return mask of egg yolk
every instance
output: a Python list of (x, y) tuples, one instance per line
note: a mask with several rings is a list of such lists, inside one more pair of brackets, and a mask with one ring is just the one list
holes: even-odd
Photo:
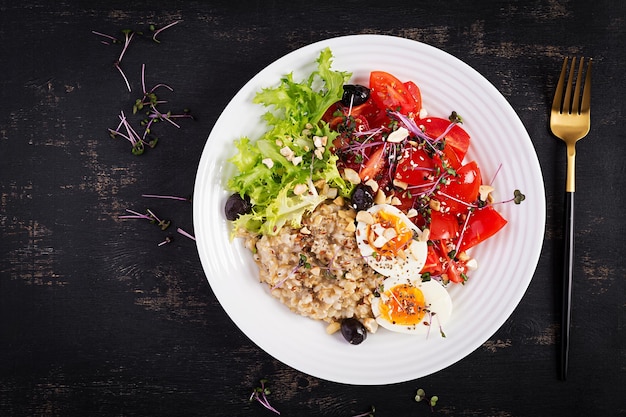
[(384, 292), (385, 301), (379, 304), (379, 309), (382, 317), (393, 324), (404, 325), (416, 325), (422, 321), (427, 311), (423, 292), (419, 289), (411, 285), (405, 284), (395, 286)]
[(391, 255), (395, 257), (399, 251), (407, 248), (413, 237), (413, 231), (398, 217), (390, 213), (381, 210), (377, 214), (377, 222), (386, 228), (392, 228), (396, 231), (396, 236), (385, 243), (382, 247), (378, 249), (378, 252), (384, 256), (388, 256)]

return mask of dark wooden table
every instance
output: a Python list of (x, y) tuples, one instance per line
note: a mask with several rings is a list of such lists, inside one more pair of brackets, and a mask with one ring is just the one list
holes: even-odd
[[(624, 1), (494, 1), (400, 2), (393, 6), (367, 6), (357, 1), (329, 2), (169, 2), (154, 0), (150, 2), (0, 1), (0, 416), (268, 416), (273, 414), (247, 399), (262, 377), (270, 380), (270, 402), (285, 416), (352, 416), (376, 407), (376, 416), (432, 415), (428, 406), (413, 401), (418, 387), (440, 397), (432, 414), (460, 416), (626, 416), (624, 393), (626, 379), (624, 262), (625, 152), (624, 120), (626, 12)], [(201, 267), (194, 242), (174, 230), (179, 227), (193, 234), (192, 207), (187, 201), (142, 199), (141, 194), (191, 196), (200, 155), (210, 130), (228, 101), (246, 81), (275, 59), (306, 44), (329, 37), (362, 33), (389, 34), (424, 42), (451, 53), (478, 70), (497, 87), (517, 111), (532, 139), (543, 171), (547, 203), (547, 221), (542, 255), (529, 289), (511, 318), (479, 348), (453, 366), (418, 380), (383, 386), (349, 386), (316, 379), (278, 362), (253, 344), (230, 320), (214, 296)], [(595, 58), (591, 133), (578, 147), (576, 256), (569, 380), (560, 382), (557, 375), (565, 148), (548, 130), (548, 111), (562, 59), (571, 54)], [(125, 139), (111, 139), (106, 129), (116, 127), (121, 109), (130, 115), (139, 91), (141, 65), (146, 64), (146, 84), (167, 83), (174, 91), (159, 90), (174, 113), (189, 108), (196, 120), (180, 119), (180, 129), (162, 124), (152, 129), (161, 137), (157, 147), (135, 157)], [(95, 31), (123, 37), (122, 29), (145, 32), (133, 39), (121, 63), (134, 91), (130, 94), (114, 64), (122, 47), (104, 44)], [(142, 211), (149, 208), (173, 223), (166, 233), (147, 222), (120, 220), (126, 209)], [(175, 21), (181, 22), (157, 35), (160, 43), (151, 42), (150, 23), (160, 28)], [(174, 241), (157, 246), (170, 234)]]

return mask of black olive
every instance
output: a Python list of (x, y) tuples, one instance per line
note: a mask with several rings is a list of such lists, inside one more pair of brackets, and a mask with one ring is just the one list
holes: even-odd
[(362, 183), (358, 184), (353, 192), (351, 199), (351, 207), (358, 211), (366, 210), (373, 206), (374, 202), (374, 193), (371, 187)]
[(227, 199), (224, 210), (226, 218), (229, 220), (236, 220), (240, 215), (245, 214), (251, 211), (252, 205), (248, 196), (246, 196), (243, 198), (237, 193), (233, 194)]
[(341, 326), (341, 332), (343, 336), (350, 344), (357, 345), (361, 343), (365, 340), (367, 336), (367, 332), (363, 324), (358, 320), (354, 318), (347, 318), (342, 321)]
[(360, 85), (355, 85), (347, 84), (343, 86), (343, 93), (341, 101), (342, 104), (347, 107), (352, 106), (357, 106), (366, 102), (370, 95), (370, 91), (367, 87)]

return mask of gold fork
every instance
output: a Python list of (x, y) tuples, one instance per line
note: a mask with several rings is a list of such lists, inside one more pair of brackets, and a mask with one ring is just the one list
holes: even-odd
[[(575, 181), (575, 146), (576, 142), (586, 136), (590, 129), (590, 104), (592, 59), (588, 60), (585, 78), (583, 86), (584, 58), (580, 58), (573, 94), (572, 87), (576, 70), (576, 57), (572, 58), (568, 77), (568, 58), (566, 57), (563, 63), (552, 106), (550, 118), (550, 127), (553, 134), (565, 142), (567, 149), (567, 173), (566, 182), (564, 255), (563, 296), (561, 327), (561, 343), (560, 374), (561, 379), (565, 380), (567, 375), (571, 312), (571, 292), (573, 273), (574, 235), (574, 203)], [(583, 89), (581, 98), (581, 85)]]

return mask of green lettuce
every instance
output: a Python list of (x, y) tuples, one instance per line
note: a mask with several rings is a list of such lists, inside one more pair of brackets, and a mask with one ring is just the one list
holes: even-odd
[[(233, 222), (234, 231), (244, 228), (252, 233), (274, 235), (284, 226), (300, 227), (303, 214), (312, 211), (327, 198), (316, 191), (314, 184), (322, 179), (331, 187), (337, 188), (339, 195), (348, 196), (353, 186), (341, 177), (336, 165), (337, 158), (329, 149), (337, 133), (330, 130), (329, 125), (321, 120), (327, 109), (341, 98), (344, 84), (349, 80), (351, 73), (331, 70), (332, 53), (327, 47), (321, 52), (317, 61), (317, 69), (307, 78), (298, 82), (291, 73), (284, 76), (277, 87), (265, 88), (256, 94), (253, 102), (268, 108), (263, 118), (269, 129), (255, 141), (245, 136), (235, 141), (238, 153), (229, 160), (236, 166), (238, 173), (228, 180), (228, 188), (232, 191), (248, 197), (253, 205), (252, 212), (241, 216)], [(327, 137), (326, 145), (322, 147), (312, 139), (316, 137)], [(295, 186), (307, 188), (305, 193), (294, 193)]]

